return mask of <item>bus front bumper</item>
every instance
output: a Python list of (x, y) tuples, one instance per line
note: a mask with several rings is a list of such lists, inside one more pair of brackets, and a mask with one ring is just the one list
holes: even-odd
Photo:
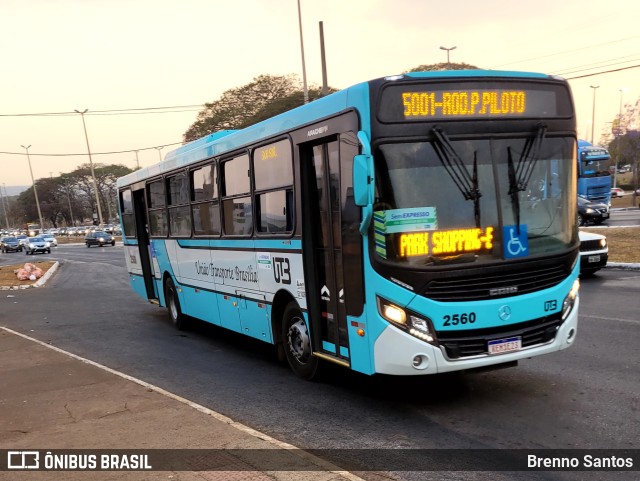
[(420, 340), (392, 325), (387, 326), (375, 342), (374, 347), (374, 364), (376, 373), (395, 375), (420, 375), (441, 373), (486, 367), (520, 360), (554, 352), (570, 347), (574, 343), (577, 331), (579, 299), (578, 297), (572, 310), (567, 318), (560, 326), (553, 341), (502, 354), (476, 356), (472, 358), (448, 359), (441, 348)]

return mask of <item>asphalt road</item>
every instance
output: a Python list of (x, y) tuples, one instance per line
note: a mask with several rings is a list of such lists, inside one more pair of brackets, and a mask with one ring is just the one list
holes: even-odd
[(627, 226), (640, 226), (640, 209), (636, 208), (628, 208), (630, 209), (619, 210), (615, 210), (611, 212), (611, 218), (607, 222), (602, 225), (612, 227)]
[[(481, 373), (419, 378), (368, 377), (332, 367), (322, 382), (306, 382), (295, 377), (285, 365), (278, 363), (268, 345), (202, 323), (186, 333), (175, 331), (163, 309), (143, 301), (129, 288), (121, 246), (89, 249), (77, 245), (57, 247), (51, 255), (36, 256), (33, 260), (57, 258), (62, 267), (44, 288), (0, 292), (0, 324), (162, 387), (284, 441), (306, 448), (430, 448), (639, 449), (640, 415), (640, 272), (608, 269), (582, 281), (579, 331), (575, 346), (562, 352), (521, 362), (517, 368)], [(582, 480), (630, 480), (638, 473), (445, 473), (395, 472), (388, 475), (402, 479), (505, 480), (509, 479)]]

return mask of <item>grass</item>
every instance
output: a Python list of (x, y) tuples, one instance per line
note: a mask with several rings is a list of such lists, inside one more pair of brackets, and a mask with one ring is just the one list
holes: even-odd
[(607, 239), (609, 250), (609, 262), (634, 263), (640, 263), (640, 227), (632, 227), (628, 228), (599, 228), (595, 229), (581, 228), (582, 231), (605, 235)]
[(630, 194), (621, 197), (613, 198), (611, 200), (611, 208), (622, 208), (637, 207), (638, 200), (636, 197), (636, 203), (634, 206), (634, 196)]

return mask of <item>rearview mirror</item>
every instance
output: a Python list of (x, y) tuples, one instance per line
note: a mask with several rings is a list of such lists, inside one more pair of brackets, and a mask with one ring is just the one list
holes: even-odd
[(371, 178), (369, 170), (369, 167), (371, 163), (371, 156), (366, 154), (360, 154), (355, 156), (354, 155), (353, 172), (354, 199), (355, 205), (363, 207), (370, 203), (369, 195)]

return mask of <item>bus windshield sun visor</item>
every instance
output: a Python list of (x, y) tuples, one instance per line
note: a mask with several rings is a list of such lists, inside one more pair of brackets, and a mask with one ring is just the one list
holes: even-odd
[(520, 232), (520, 216), (519, 193), (526, 191), (530, 179), (539, 156), (542, 143), (547, 129), (546, 125), (540, 124), (534, 137), (527, 140), (522, 153), (518, 161), (517, 166), (514, 166), (513, 157), (511, 147), (508, 147), (508, 161), (509, 193), (516, 222), (518, 235)]
[(434, 137), (433, 147), (443, 166), (451, 178), (466, 200), (473, 200), (474, 204), (474, 213), (476, 226), (480, 228), (480, 205), (479, 200), (482, 195), (479, 189), (477, 165), (477, 151), (474, 151), (473, 174), (469, 173), (463, 161), (457, 153), (443, 130), (439, 127), (436, 127), (432, 130)]

